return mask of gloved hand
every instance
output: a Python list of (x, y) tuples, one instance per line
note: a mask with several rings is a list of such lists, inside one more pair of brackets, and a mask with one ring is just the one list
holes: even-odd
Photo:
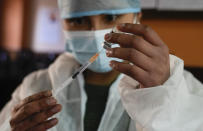
[(58, 105), (56, 99), (52, 97), (52, 95), (51, 91), (45, 91), (28, 97), (23, 100), (15, 107), (14, 108), (12, 112), (12, 117), (10, 121), (10, 124), (12, 131), (45, 131), (50, 128), (51, 128), (56, 125), (58, 121), (57, 118), (53, 118), (49, 120), (47, 119), (49, 118), (55, 114), (61, 111), (62, 106), (59, 103)]
[(122, 32), (130, 33), (132, 34), (114, 33), (106, 34), (104, 39), (108, 42), (115, 43), (119, 44), (121, 47), (114, 48), (106, 51), (106, 53), (108, 57), (113, 57), (118, 58), (129, 61), (129, 63), (128, 63), (113, 61), (110, 62), (110, 66), (114, 69), (131, 77), (136, 80), (142, 85), (145, 87), (150, 87), (157, 86), (162, 84), (169, 78), (170, 74), (170, 70), (169, 51), (168, 47), (164, 43), (159, 36), (154, 30), (147, 26), (139, 24), (121, 24), (117, 26), (117, 29)]

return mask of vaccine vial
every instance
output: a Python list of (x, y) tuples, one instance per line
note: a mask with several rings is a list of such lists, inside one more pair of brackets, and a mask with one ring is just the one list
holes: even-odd
[(103, 46), (103, 48), (107, 50), (111, 48), (112, 48), (112, 43), (111, 43), (104, 41)]

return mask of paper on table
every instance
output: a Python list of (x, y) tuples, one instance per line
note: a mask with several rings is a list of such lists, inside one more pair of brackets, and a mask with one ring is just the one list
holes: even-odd
[(55, 53), (59, 53), (63, 52), (65, 48), (65, 44), (62, 29), (62, 24), (60, 21), (58, 9), (54, 7), (48, 7), (40, 6), (42, 7), (38, 8), (35, 18), (34, 25), (34, 30), (32, 44), (32, 48), (35, 52), (44, 53), (50, 53), (48, 52)]
[(157, 4), (158, 8), (158, 9), (163, 10), (203, 10), (203, 0), (159, 0)]

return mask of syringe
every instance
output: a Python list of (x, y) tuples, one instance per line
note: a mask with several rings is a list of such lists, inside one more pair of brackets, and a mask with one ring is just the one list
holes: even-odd
[(73, 80), (74, 79), (78, 76), (76, 75), (83, 73), (93, 62), (97, 59), (99, 55), (103, 50), (104, 49), (109, 50), (107, 49), (111, 48), (112, 44), (105, 41), (104, 40), (103, 47), (98, 53), (97, 53), (93, 56), (84, 64), (77, 70), (76, 71), (72, 76)]
[(97, 59), (99, 55), (103, 50), (102, 48), (100, 51), (93, 56), (86, 62), (85, 61), (85, 65), (84, 63), (80, 68), (78, 68), (72, 76), (73, 80), (74, 79), (80, 74), (84, 72), (93, 62)]
[(98, 57), (103, 50), (103, 49), (107, 49), (111, 48), (111, 43), (105, 42), (103, 44), (103, 48), (97, 53), (93, 56), (79, 68), (75, 71), (75, 73), (62, 84), (61, 87), (56, 89), (53, 93), (54, 97), (55, 96), (63, 89), (73, 81), (77, 76), (85, 71)]

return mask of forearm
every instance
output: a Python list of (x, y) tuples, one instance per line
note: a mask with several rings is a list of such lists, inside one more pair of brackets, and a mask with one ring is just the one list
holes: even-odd
[(137, 89), (133, 88), (132, 84), (127, 83), (123, 84), (121, 83), (120, 90), (123, 104), (132, 119), (139, 123), (145, 130), (150, 131), (163, 131), (171, 130), (176, 131), (185, 130), (183, 131), (191, 130), (195, 130), (199, 129), (202, 124), (201, 109), (202, 109), (201, 105), (203, 105), (203, 94), (199, 93), (203, 91), (203, 84), (196, 82), (195, 78), (191, 76), (185, 76), (183, 69), (183, 62), (179, 59), (175, 59), (171, 61), (171, 76), (163, 85), (154, 87), (141, 89)]

